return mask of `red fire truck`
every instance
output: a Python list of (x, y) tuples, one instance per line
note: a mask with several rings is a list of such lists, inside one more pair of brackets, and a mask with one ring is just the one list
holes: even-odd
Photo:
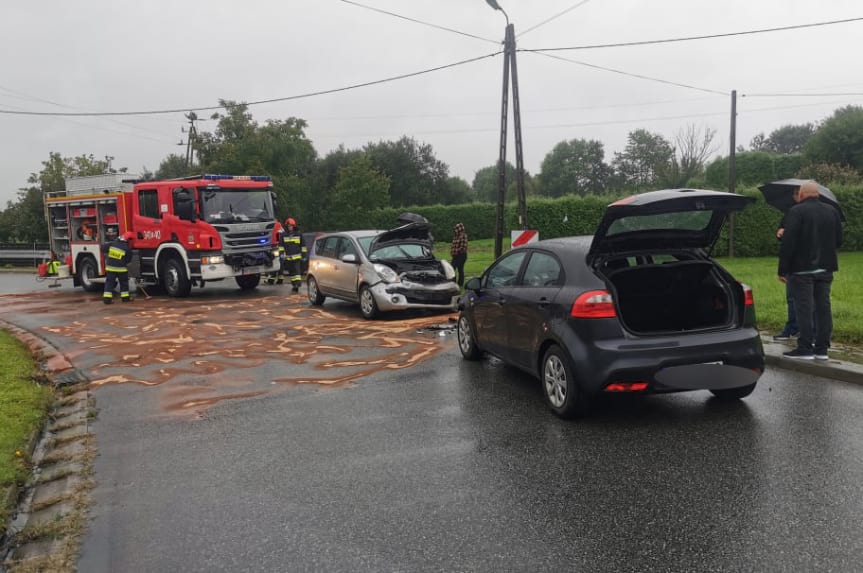
[(65, 191), (46, 194), (45, 205), (52, 255), (62, 263), (58, 275), (71, 277), (76, 285), (92, 292), (102, 289), (105, 263), (100, 246), (125, 232), (133, 232), (135, 237), (130, 243), (136, 256), (132, 275), (144, 285), (160, 285), (169, 296), (181, 297), (188, 295), (192, 286), (233, 278), (242, 290), (254, 289), (259, 283), (261, 275), (278, 270), (278, 246), (273, 244), (275, 220), (271, 177), (265, 176), (205, 175), (162, 181), (141, 181), (123, 173), (85, 177), (67, 178)]

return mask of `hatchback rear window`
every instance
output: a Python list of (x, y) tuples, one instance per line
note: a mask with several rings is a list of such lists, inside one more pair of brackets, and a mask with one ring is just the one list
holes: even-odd
[(610, 236), (633, 232), (660, 230), (704, 231), (708, 226), (714, 213), (711, 209), (700, 211), (687, 211), (671, 213), (636, 215), (616, 219), (609, 228), (605, 236)]

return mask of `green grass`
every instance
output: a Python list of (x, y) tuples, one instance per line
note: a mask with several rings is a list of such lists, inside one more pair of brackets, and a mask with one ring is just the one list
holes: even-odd
[[(779, 331), (785, 322), (787, 313), (784, 285), (776, 278), (777, 260), (774, 256), (761, 258), (723, 258), (717, 260), (740, 281), (748, 285), (753, 289), (758, 327), (764, 331)], [(835, 273), (831, 293), (834, 326), (833, 341), (851, 344), (863, 344), (863, 266), (863, 252), (839, 253), (839, 272)], [(468, 258), (465, 268), (465, 277), (479, 276), (494, 260), (494, 239), (470, 240)], [(437, 255), (449, 260), (449, 243), (437, 243), (434, 248)], [(505, 236), (503, 248), (505, 253), (508, 249), (508, 241)]]
[[(787, 315), (787, 309), (785, 299), (785, 286), (777, 279), (777, 260), (774, 256), (765, 258), (749, 258), (719, 259), (720, 263), (739, 280), (752, 288), (754, 297), (758, 325), (761, 330), (778, 331), (784, 325)], [(839, 253), (839, 272), (835, 273), (831, 291), (833, 323), (833, 341), (854, 344), (863, 344), (863, 287), (863, 252)]]
[(1, 490), (15, 483), (21, 483), (27, 478), (29, 461), (28, 454), (25, 450), (28, 438), (42, 423), (52, 398), (52, 394), (50, 388), (34, 383), (33, 376), (36, 371), (36, 365), (28, 350), (16, 339), (6, 331), (0, 331), (0, 422), (0, 483)]

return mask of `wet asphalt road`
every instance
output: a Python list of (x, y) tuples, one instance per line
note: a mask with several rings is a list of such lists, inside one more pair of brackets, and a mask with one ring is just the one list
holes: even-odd
[[(99, 415), (94, 427), (99, 448), (92, 519), (79, 564), (80, 571), (463, 571), (467, 570), (714, 571), (858, 570), (863, 557), (863, 387), (777, 370), (767, 372), (752, 397), (738, 404), (720, 404), (704, 392), (603, 403), (591, 419), (575, 422), (558, 421), (543, 406), (537, 382), (493, 360), (462, 362), (451, 335), (435, 339), (442, 348), (412, 368), (393, 362), (345, 385), (294, 384), (249, 398), (221, 400), (204, 409), (172, 410), (164, 394), (220, 383), (242, 392), (255, 382), (224, 376), (225, 372), (255, 371), (263, 384), (277, 378), (270, 361), (199, 378), (181, 370), (163, 385), (107, 384), (95, 390)], [(5, 299), (0, 317), (39, 332), (58, 346), (69, 345), (75, 365), (97, 373), (100, 357), (93, 339), (45, 329), (58, 321), (31, 301)], [(348, 306), (328, 303), (323, 307), (334, 316), (363, 323)], [(311, 366), (289, 361), (277, 363), (284, 376)], [(410, 353), (430, 341), (421, 335)]]

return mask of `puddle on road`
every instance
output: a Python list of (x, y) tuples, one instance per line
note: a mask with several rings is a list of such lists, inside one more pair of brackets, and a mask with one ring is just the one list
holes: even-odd
[(98, 296), (82, 297), (80, 293), (55, 292), (0, 296), (5, 315), (38, 315), (44, 331), (69, 342), (56, 346), (86, 374), (94, 387), (119, 384), (136, 384), (156, 388), (162, 408), (170, 412), (193, 412), (199, 420), (210, 406), (225, 400), (245, 399), (281, 391), (296, 385), (345, 386), (382, 371), (408, 368), (434, 356), (453, 341), (454, 323), (445, 315), (390, 317), (374, 321), (363, 320), (350, 305), (342, 305), (335, 311), (309, 305), (305, 298), (262, 294), (252, 297), (194, 299), (139, 298), (131, 305), (104, 306)]

